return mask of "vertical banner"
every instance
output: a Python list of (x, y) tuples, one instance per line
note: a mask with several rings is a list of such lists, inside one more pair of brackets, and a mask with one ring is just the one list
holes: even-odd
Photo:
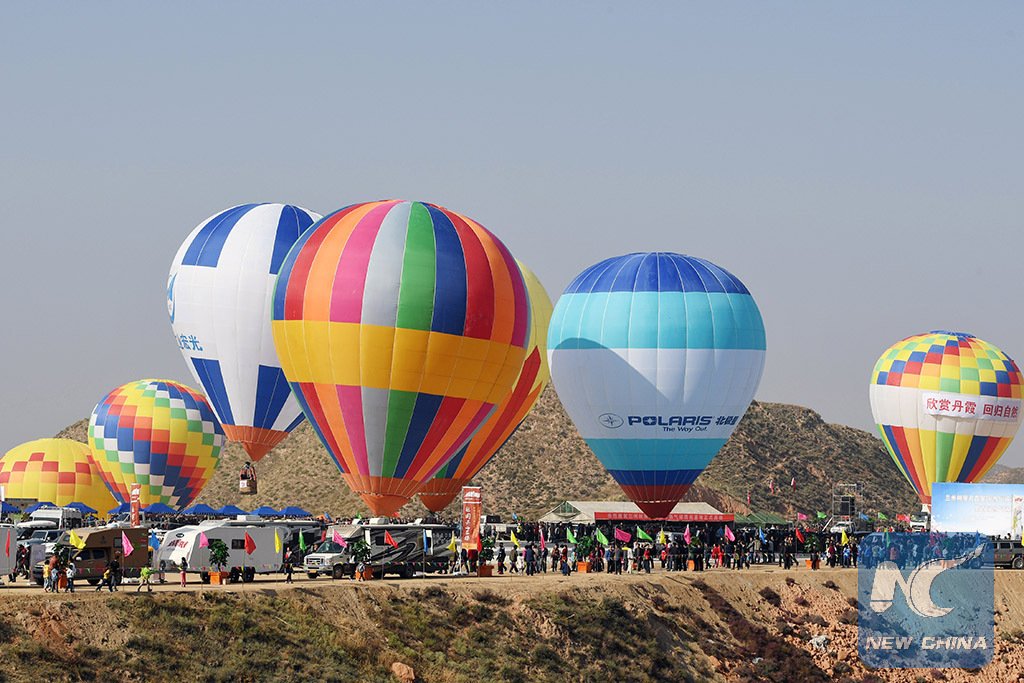
[(130, 507), (131, 527), (137, 527), (141, 526), (140, 513), (140, 506), (141, 484), (132, 482), (130, 492)]
[(477, 548), (480, 540), (481, 500), (481, 487), (462, 487), (463, 508), (462, 515), (462, 546), (468, 550)]

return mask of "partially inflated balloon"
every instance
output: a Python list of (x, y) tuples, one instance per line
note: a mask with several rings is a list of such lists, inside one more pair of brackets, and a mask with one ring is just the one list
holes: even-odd
[(276, 288), (272, 315), (274, 340), (285, 373), (304, 410), (350, 487), (379, 515), (392, 515), (459, 451), (510, 392), (523, 366), (529, 329), (529, 303), (523, 279), (510, 253), (496, 237), (472, 220), (432, 204), (405, 201), (381, 201), (351, 206), (328, 215), (306, 232), (285, 259)]
[(304, 232), (321, 216), (297, 206), (278, 204), (246, 204), (223, 211), (197, 226), (181, 246), (173, 261), (168, 280), (168, 308), (176, 341), (196, 381), (202, 386), (229, 440), (240, 442), (253, 460), (259, 460), (293, 430), (303, 419), (301, 409), (293, 398), (274, 349), (270, 324), (270, 308), (276, 277), (287, 252)]
[(546, 349), (547, 332), (552, 310), (550, 298), (535, 274), (519, 262), (529, 295), (531, 310), (531, 334), (527, 345), (528, 355), (513, 391), (475, 435), (438, 474), (421, 489), (419, 498), (430, 511), (441, 512), (474, 476), (481, 471), (519, 426), (536, 403), (550, 379)]
[(0, 483), (7, 499), (26, 499), (53, 503), (61, 507), (76, 502), (90, 506), (103, 516), (116, 504), (92, 460), (89, 445), (73, 440), (49, 438), (31, 441), (20, 445), (8, 451), (0, 460)]
[(193, 501), (212, 476), (219, 463), (225, 436), (205, 397), (190, 388), (172, 381), (148, 379), (126, 384), (114, 390), (101, 400), (92, 413), (89, 426), (89, 443), (94, 461), (108, 488), (121, 503), (128, 502), (132, 483), (141, 484), (141, 501), (144, 506), (158, 502), (180, 508)]
[(1015, 362), (998, 348), (969, 334), (953, 332), (935, 331), (905, 338), (886, 350), (878, 360), (872, 373), (869, 393), (872, 412), (882, 438), (895, 463), (913, 487), (923, 504), (930, 504), (932, 484), (936, 482), (973, 482), (981, 479), (998, 460), (1012, 440), (1021, 422), (1021, 397), (1022, 375)]
[(751, 402), (764, 368), (765, 336), (759, 309), (745, 286), (730, 273), (704, 259), (660, 252), (631, 254), (602, 261), (578, 275), (555, 304), (547, 343), (553, 381), (563, 404), (585, 441), (631, 499), (651, 518), (665, 518), (728, 439)]

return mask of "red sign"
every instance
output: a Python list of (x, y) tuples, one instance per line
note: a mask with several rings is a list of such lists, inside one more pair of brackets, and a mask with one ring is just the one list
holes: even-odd
[(468, 550), (477, 548), (480, 541), (480, 527), (482, 500), (480, 487), (462, 487), (463, 506), (462, 517), (462, 546)]
[[(670, 514), (664, 519), (668, 521), (693, 522), (730, 522), (734, 521), (734, 514)], [(594, 512), (594, 520), (611, 521), (651, 521), (644, 512)]]
[(140, 506), (141, 484), (132, 482), (130, 492), (130, 509), (131, 527), (137, 527), (141, 526), (140, 513)]

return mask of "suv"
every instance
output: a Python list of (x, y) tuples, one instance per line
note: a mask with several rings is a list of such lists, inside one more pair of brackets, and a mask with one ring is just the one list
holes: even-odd
[(994, 565), (997, 567), (1011, 567), (1014, 569), (1024, 569), (1024, 547), (1020, 540), (998, 540), (990, 541), (994, 551)]

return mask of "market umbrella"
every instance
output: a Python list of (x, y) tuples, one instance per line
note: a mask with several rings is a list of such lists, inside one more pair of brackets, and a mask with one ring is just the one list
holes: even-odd
[(84, 514), (93, 514), (97, 512), (97, 510), (83, 503), (79, 502), (72, 502), (64, 507), (75, 509), (79, 511)]
[(131, 511), (131, 505), (128, 503), (121, 503), (116, 507), (108, 511), (108, 514), (120, 514), (127, 513)]

